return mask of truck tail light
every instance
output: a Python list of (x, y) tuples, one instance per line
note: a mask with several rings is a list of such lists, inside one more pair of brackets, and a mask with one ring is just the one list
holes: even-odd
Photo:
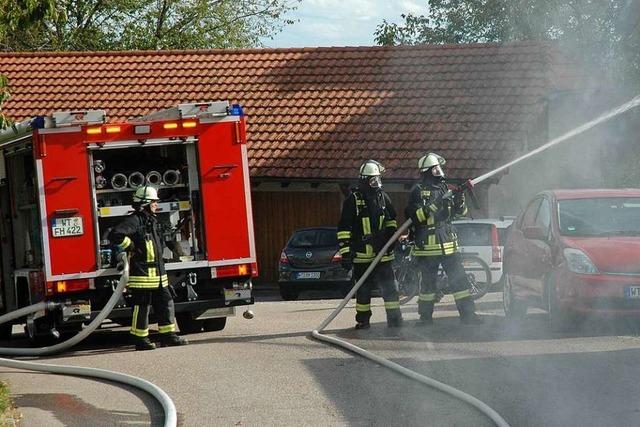
[(497, 227), (494, 225), (492, 225), (491, 237), (492, 239), (492, 262), (502, 262), (502, 252), (500, 247), (499, 246), (499, 237)]
[(102, 127), (100, 126), (96, 126), (98, 127), (90, 127), (86, 129), (86, 133), (89, 135), (97, 135), (102, 133)]
[(116, 125), (111, 125), (113, 126), (106, 126), (106, 133), (109, 134), (120, 133), (121, 131), (121, 127)]
[(335, 253), (331, 260), (332, 263), (341, 263), (342, 261), (342, 256), (339, 251)]
[(66, 280), (51, 282), (47, 282), (47, 293), (49, 293), (50, 286), (48, 285), (52, 284), (51, 287), (54, 293), (59, 293), (76, 292), (85, 290), (90, 289), (90, 279), (75, 279), (73, 280)]
[(182, 127), (186, 129), (187, 128), (195, 128), (197, 124), (195, 121), (183, 121), (182, 123)]
[(240, 276), (247, 276), (252, 274), (253, 269), (251, 264), (238, 264), (236, 265), (229, 265), (216, 267), (212, 267), (212, 278), (218, 278)]
[(285, 251), (283, 250), (282, 250), (279, 261), (280, 264), (288, 264), (290, 263)]
[(177, 129), (178, 127), (178, 123), (174, 122), (163, 123), (163, 128), (166, 130), (170, 130)]

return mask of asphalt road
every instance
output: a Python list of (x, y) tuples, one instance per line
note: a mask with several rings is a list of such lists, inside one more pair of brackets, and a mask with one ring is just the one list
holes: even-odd
[[(164, 389), (176, 403), (180, 426), (350, 425), (488, 426), (492, 423), (472, 407), (343, 350), (309, 339), (308, 332), (319, 325), (338, 303), (338, 299), (321, 299), (322, 294), (313, 294), (309, 300), (282, 302), (274, 295), (262, 295), (253, 309), (257, 317), (250, 321), (239, 317), (230, 320), (225, 331), (190, 335), (190, 346), (136, 353), (127, 342), (127, 331), (119, 327), (98, 332), (73, 352), (45, 360), (50, 363), (89, 366), (120, 371), (145, 378)], [(634, 322), (612, 322), (593, 318), (579, 331), (570, 333), (550, 332), (544, 313), (531, 313), (523, 324), (507, 324), (500, 307), (500, 293), (488, 295), (478, 304), (487, 321), (481, 326), (461, 326), (450, 300), (439, 303), (434, 327), (416, 327), (416, 304), (404, 305), (405, 327), (399, 330), (386, 329), (381, 299), (374, 299), (374, 325), (369, 331), (353, 331), (353, 300), (329, 327), (327, 332), (407, 367), (472, 394), (497, 410), (512, 426), (619, 426), (640, 425), (640, 402), (637, 397), (639, 372), (640, 339)], [(19, 426), (78, 426), (163, 425), (162, 412), (157, 403), (144, 393), (104, 381), (22, 372), (0, 367), (0, 378), (8, 381), (23, 416)], [(25, 339), (12, 340), (11, 345), (25, 345)]]

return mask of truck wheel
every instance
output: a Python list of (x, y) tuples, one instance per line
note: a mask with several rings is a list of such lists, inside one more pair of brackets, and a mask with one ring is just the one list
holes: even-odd
[(1, 325), (0, 326), (0, 340), (7, 341), (11, 339), (12, 337), (12, 333), (13, 325), (10, 323), (6, 323)]
[(176, 320), (178, 324), (179, 329), (182, 334), (190, 334), (202, 332), (203, 324), (203, 320), (199, 320), (193, 319), (191, 312), (182, 312), (176, 314)]
[(52, 326), (52, 324), (46, 321), (46, 318), (34, 319), (33, 323), (28, 323), (24, 325), (25, 333), (29, 339), (29, 340), (34, 347), (42, 347), (49, 346), (57, 342), (57, 339), (50, 333)]
[(223, 317), (219, 318), (205, 319), (203, 322), (203, 327), (204, 331), (208, 332), (213, 331), (220, 331), (224, 329), (226, 325), (227, 318), (226, 317)]

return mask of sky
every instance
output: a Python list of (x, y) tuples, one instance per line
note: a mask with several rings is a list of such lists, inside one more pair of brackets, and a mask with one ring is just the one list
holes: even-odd
[(274, 36), (273, 40), (265, 39), (261, 40), (266, 47), (280, 48), (293, 47), (344, 46), (368, 46), (375, 45), (374, 34), (377, 26), (384, 21), (398, 23), (402, 22), (401, 14), (411, 13), (415, 15), (426, 14), (427, 10), (427, 0), (302, 0), (296, 9), (285, 16), (297, 22), (286, 26), (280, 34)]

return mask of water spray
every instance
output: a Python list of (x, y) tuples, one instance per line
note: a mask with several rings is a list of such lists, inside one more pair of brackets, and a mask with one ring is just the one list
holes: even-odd
[(588, 122), (550, 141), (526, 154), (511, 161), (506, 164), (469, 181), (473, 186), (520, 162), (530, 157), (540, 153), (551, 147), (556, 145), (584, 132), (600, 124), (609, 120), (614, 117), (640, 105), (640, 96), (636, 96), (631, 100)]
[[(311, 333), (312, 337), (344, 348), (419, 382), (453, 396), (473, 406), (489, 417), (499, 427), (509, 427), (509, 425), (497, 412), (480, 400), (448, 385), (410, 370), (402, 366), (367, 351), (348, 342), (321, 333), (335, 318), (339, 314), (361, 286), (390, 247), (409, 227), (412, 223), (412, 219), (407, 219), (399, 228), (379, 252), (361, 277), (332, 313), (315, 329)], [(631, 100), (572, 130), (548, 142), (534, 150), (476, 178), (470, 180), (467, 185), (471, 188), (502, 171), (522, 161), (586, 131), (614, 117), (640, 105), (640, 95)]]

